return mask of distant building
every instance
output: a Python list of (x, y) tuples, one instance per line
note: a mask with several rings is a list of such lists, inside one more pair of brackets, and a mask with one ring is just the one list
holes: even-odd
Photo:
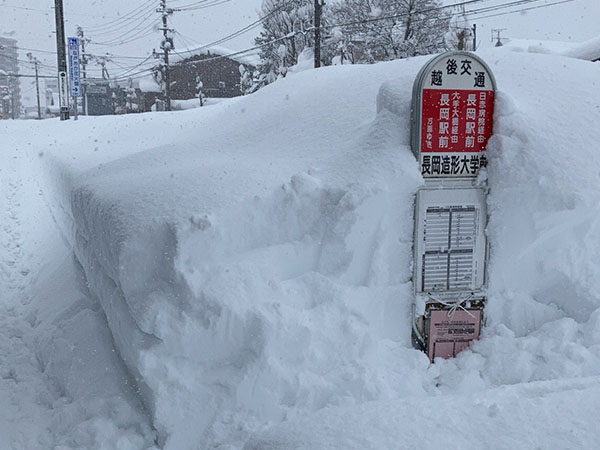
[[(226, 56), (236, 52), (220, 47), (200, 47), (177, 49), (170, 56), (171, 100), (187, 100), (199, 97), (199, 89), (201, 89), (203, 97), (212, 98), (228, 98), (242, 95), (240, 65), (252, 73), (255, 69), (255, 60), (242, 56)], [(145, 93), (146, 103), (146, 111), (152, 105), (156, 104), (156, 100), (164, 101), (164, 96), (156, 84), (148, 82), (140, 88)], [(152, 88), (147, 87), (153, 84)]]
[(21, 94), (18, 73), (19, 73), (17, 40), (5, 38), (0, 37), (0, 119), (19, 118), (21, 107)]
[(87, 86), (86, 90), (87, 94), (87, 114), (92, 116), (103, 115), (110, 115), (115, 114), (115, 105), (112, 86), (109, 80), (94, 78), (87, 78), (86, 82)]

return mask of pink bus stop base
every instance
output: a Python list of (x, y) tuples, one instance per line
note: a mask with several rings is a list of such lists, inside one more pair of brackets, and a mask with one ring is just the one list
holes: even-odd
[(471, 341), (479, 339), (481, 326), (481, 309), (473, 309), (463, 310), (459, 309), (452, 312), (448, 310), (430, 310), (428, 355), (432, 363), (437, 356), (446, 359), (454, 357), (461, 351), (469, 346)]

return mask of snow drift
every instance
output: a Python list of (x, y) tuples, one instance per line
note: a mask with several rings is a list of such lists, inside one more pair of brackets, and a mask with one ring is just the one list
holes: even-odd
[[(68, 145), (63, 138), (40, 158), (48, 175), (47, 201), (83, 269), (91, 293), (99, 299), (120, 356), (135, 382), (164, 448), (399, 448), (413, 422), (456, 415), (456, 424), (473, 421), (498, 436), (504, 432), (498, 417), (520, 436), (535, 417), (535, 405), (555, 407), (575, 389), (581, 393), (568, 405), (575, 418), (564, 426), (590, 427), (579, 448), (588, 448), (600, 437), (584, 398), (599, 398), (593, 383), (569, 379), (600, 376), (600, 301), (597, 273), (600, 261), (597, 126), (600, 116), (599, 65), (560, 57), (497, 51), (482, 55), (495, 72), (499, 87), (494, 134), (489, 149), (490, 218), (489, 236), (492, 247), (488, 323), (483, 339), (457, 358), (430, 366), (425, 355), (410, 348), (412, 196), (422, 181), (409, 147), (409, 116), (412, 81), (427, 57), (370, 66), (342, 66), (297, 73), (250, 96), (203, 109), (178, 113), (86, 120), (64, 126), (79, 137)], [(484, 435), (477, 431), (463, 436), (460, 448), (481, 448)], [(546, 384), (514, 388), (506, 399), (501, 386), (534, 382)], [(409, 440), (411, 448), (428, 430), (416, 427)], [(534, 434), (540, 442), (557, 445), (541, 428)], [(483, 399), (498, 399), (486, 405), (488, 415), (480, 414)], [(452, 399), (467, 394), (457, 409)], [(506, 448), (504, 439), (489, 448)], [(521, 419), (511, 411), (526, 410)]]

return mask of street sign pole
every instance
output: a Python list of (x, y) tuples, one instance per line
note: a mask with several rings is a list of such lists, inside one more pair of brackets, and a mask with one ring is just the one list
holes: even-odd
[(78, 118), (78, 99), (81, 95), (80, 60), (79, 39), (75, 37), (68, 37), (68, 54), (69, 64), (70, 86), (70, 93), (73, 100), (74, 108), (74, 117), (76, 121)]
[(486, 149), (492, 130), (496, 86), (494, 76), (488, 66), (475, 54), (467, 52), (450, 52), (435, 57), (422, 68), (414, 82), (411, 127), (411, 147), (419, 163), (424, 185), (416, 194), (413, 257), (413, 283), (415, 299), (413, 306), (413, 344), (427, 353), (431, 361), (438, 357), (446, 358), (454, 356), (480, 335), (486, 301), (488, 244), (485, 232), (487, 222), (487, 184), (480, 174), (487, 166)]

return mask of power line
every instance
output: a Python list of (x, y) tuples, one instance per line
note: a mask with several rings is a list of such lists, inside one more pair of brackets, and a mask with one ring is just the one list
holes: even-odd
[[(35, 78), (36, 76), (37, 75), (25, 74), (9, 74), (5, 75), (1, 73), (0, 72), (0, 77), (5, 77), (26, 78)], [(56, 75), (38, 75), (39, 78), (54, 79), (58, 78), (57, 77)]]
[[(256, 28), (262, 24), (266, 20), (280, 11), (287, 6), (290, 2), (288, 1), (278, 7), (269, 13), (261, 17), (255, 21), (240, 29), (226, 36), (208, 44), (204, 44), (199, 47), (195, 48), (191, 50), (184, 50), (178, 53), (181, 57), (181, 53), (190, 53), (192, 54), (204, 49), (206, 49), (223, 43), (233, 39), (251, 30)], [(176, 33), (180, 35), (182, 34)]]
[(501, 16), (515, 13), (538, 9), (558, 5), (568, 3), (575, 1), (576, 0), (562, 0), (556, 2), (547, 4), (534, 6), (506, 12), (488, 15), (477, 17), (477, 19), (481, 19)]
[[(183, 64), (200, 64), (226, 58), (247, 54), (255, 53), (265, 47), (297, 35), (299, 33), (292, 33), (259, 45), (225, 55), (221, 55), (202, 60), (190, 61)], [(119, 58), (141, 59), (143, 60), (112, 79), (116, 81), (132, 78), (140, 78), (146, 76), (155, 70), (154, 66), (134, 72), (138, 68), (149, 62), (152, 55), (146, 57), (136, 56), (115, 56)], [(254, 22), (231, 34), (211, 43), (195, 49), (175, 53), (183, 57), (183, 53), (194, 53), (234, 38), (246, 31), (258, 26), (268, 17), (278, 12), (284, 5)], [(508, 8), (514, 6), (523, 5), (541, 0), (517, 0), (515, 1), (466, 11), (467, 14), (476, 15)], [(478, 17), (479, 19), (504, 15), (548, 7), (571, 2), (575, 0), (563, 0), (552, 3), (539, 5)], [(368, 23), (402, 17), (407, 14), (396, 14), (394, 15), (352, 22), (321, 26), (322, 29)], [(471, 0), (450, 5), (414, 12), (414, 14), (464, 5), (480, 3), (490, 0)], [(25, 50), (37, 51), (45, 53), (55, 54), (57, 53), (38, 49), (29, 49), (21, 47), (13, 47)], [(44, 78), (55, 78), (55, 76), (40, 76)], [(23, 77), (31, 77), (28, 75), (17, 75)], [(427, 19), (422, 19), (415, 22), (424, 21)], [(26, 63), (22, 59), (20, 62)]]
[(191, 11), (203, 9), (221, 5), (229, 2), (232, 0), (214, 0), (213, 2), (201, 6), (191, 7), (181, 7), (177, 9), (180, 11)]
[[(154, 11), (150, 11), (140, 18), (138, 18), (136, 24), (131, 28), (124, 32), (120, 31), (121, 33), (118, 37), (110, 38), (103, 42), (95, 42), (94, 40), (90, 40), (90, 44), (109, 46), (114, 46), (133, 41), (134, 38), (145, 32), (152, 31), (156, 23), (153, 19)], [(88, 34), (95, 35), (95, 33), (86, 30)], [(107, 34), (114, 34), (112, 32)]]
[[(406, 17), (413, 15), (455, 8), (461, 6), (485, 2), (489, 1), (491, 0), (467, 0), (462, 2), (449, 5), (445, 5), (409, 12), (376, 17), (350, 22), (326, 25), (319, 27), (323, 29), (356, 25), (363, 25), (369, 23), (375, 23), (381, 21)], [(522, 1), (540, 1), (538, 0), (519, 0)], [(312, 32), (312, 28), (307, 30)]]
[[(202, 60), (193, 61), (189, 61), (181, 64), (200, 64), (208, 62), (212, 62), (218, 60), (232, 57), (250, 53), (254, 51), (259, 50), (267, 46), (292, 37), (299, 33), (297, 32), (295, 33), (291, 33), (285, 36), (271, 40), (271, 41), (236, 52), (225, 55), (216, 56)], [(151, 73), (155, 68), (148, 68), (150, 69), (145, 69), (130, 75), (124, 78), (114, 78), (115, 81), (117, 81), (129, 78), (137, 78), (138, 75)], [(178, 54), (177, 52), (174, 53)]]
[[(23, 60), (12, 56), (7, 54), (3, 54), (2, 57), (5, 58), (15, 61), (22, 64), (27, 64), (27, 65), (31, 64), (31, 61), (27, 60)], [(52, 66), (39, 62), (38, 63), (39, 65), (48, 70), (57, 70), (57, 66)]]
[[(96, 37), (101, 36), (108, 36), (118, 34), (124, 36), (139, 29), (145, 25), (152, 22), (152, 18), (154, 14), (154, 10), (150, 10), (143, 13), (139, 16), (135, 18), (130, 19), (130, 23), (126, 25), (120, 25), (112, 29), (108, 29), (105, 31), (99, 31), (101, 32), (86, 29), (86, 32)], [(128, 27), (127, 31), (123, 32), (124, 27)], [(118, 38), (112, 38), (115, 39), (120, 39)]]
[[(27, 7), (19, 6), (14, 5), (0, 4), (0, 7), (10, 8), (13, 9), (30, 11), (35, 12), (41, 12), (45, 14), (54, 14), (53, 8), (43, 9)], [(91, 17), (97, 17), (97, 15), (87, 14), (75, 13), (71, 13), (70, 16)]]
[(146, 8), (150, 7), (154, 2), (154, 0), (145, 0), (142, 4), (130, 11), (124, 14), (115, 20), (110, 21), (96, 26), (90, 26), (85, 29), (91, 32), (96, 32), (105, 31), (105, 29), (119, 27), (123, 26), (126, 22), (137, 19), (139, 14), (143, 13)]
[[(200, 64), (217, 60), (241, 55), (258, 50), (283, 40), (288, 39), (298, 34), (302, 34), (299, 32), (294, 32), (282, 37), (274, 39), (270, 41), (257, 46), (254, 46), (247, 49), (225, 55), (216, 56), (202, 60), (189, 61), (182, 64)], [(445, 9), (449, 7), (453, 7), (464, 4), (470, 4), (479, 3), (490, 0), (469, 0), (464, 2), (446, 6), (444, 7), (438, 7), (434, 9)], [(206, 48), (217, 44), (208, 44), (205, 46), (186, 53), (196, 52), (204, 48)], [(369, 20), (367, 22), (373, 22), (390, 18), (390, 16), (383, 18), (382, 17)], [(330, 28), (333, 26), (344, 26), (349, 24), (338, 24), (336, 25), (322, 26), (321, 29)], [(538, 1), (540, 0), (518, 0), (517, 3)], [(397, 14), (393, 17), (400, 17), (407, 14)], [(183, 56), (180, 52), (173, 51), (180, 56)], [(426, 11), (433, 10), (433, 9), (418, 11), (421, 13)], [(149, 71), (153, 69), (148, 69), (138, 73), (140, 73)], [(427, 19), (421, 19), (421, 21), (425, 21)], [(566, 1), (574, 1), (572, 0), (563, 0)], [(308, 29), (307, 32), (312, 30)]]
[[(409, 13), (403, 13), (377, 17), (363, 20), (343, 23), (324, 25), (320, 29), (329, 29), (339, 27), (347, 27), (355, 25), (362, 25), (372, 23), (376, 23), (380, 21), (407, 17), (413, 15), (442, 10), (450, 8), (489, 1), (490, 0), (469, 0), (464, 2), (416, 11)], [(465, 12), (467, 14), (476, 15), (526, 4), (541, 1), (543, 0), (515, 0), (515, 1), (504, 3), (497, 5), (486, 6), (478, 9), (469, 10)], [(552, 6), (559, 4), (571, 2), (576, 0), (564, 0), (555, 3), (542, 5), (510, 11), (505, 13), (495, 14), (483, 17), (477, 17), (478, 19), (508, 14)], [(426, 17), (424, 18), (417, 18), (412, 20), (412, 24), (426, 22), (430, 20)], [(315, 28), (309, 28), (306, 32), (312, 31)]]
[(142, 39), (151, 35), (155, 33), (155, 24), (153, 24), (149, 27), (144, 28), (146, 29), (139, 30), (135, 33), (127, 38), (120, 41), (114, 40), (105, 42), (98, 42), (90, 41), (90, 44), (98, 46), (107, 47), (117, 47), (123, 45)]
[(132, 72), (146, 63), (153, 58), (154, 55), (150, 55), (138, 64), (133, 66), (129, 68), (125, 68), (125, 72), (122, 73), (115, 77), (115, 79), (121, 79), (123, 78)]

